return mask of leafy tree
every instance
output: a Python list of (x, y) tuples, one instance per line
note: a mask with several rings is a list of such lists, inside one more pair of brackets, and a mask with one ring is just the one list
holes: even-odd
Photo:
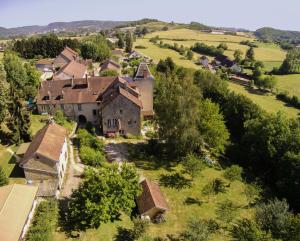
[(234, 61), (237, 63), (241, 63), (243, 58), (242, 59), (243, 52), (242, 51), (238, 49), (239, 50), (235, 50), (234, 55)]
[(172, 58), (170, 57), (169, 57), (164, 60), (160, 60), (158, 64), (157, 65), (156, 70), (161, 73), (169, 74), (174, 72), (176, 68), (176, 66)]
[(247, 50), (246, 55), (246, 60), (248, 60), (252, 62), (255, 61), (255, 54), (254, 49), (255, 48), (251, 47)]
[(284, 238), (284, 240), (291, 241), (299, 241), (300, 239), (300, 215), (298, 214), (296, 215), (291, 215), (289, 221), (289, 227), (287, 237)]
[(214, 56), (218, 56), (223, 55), (224, 51), (224, 49), (215, 47), (216, 46), (209, 46), (204, 43), (197, 42), (192, 48), (191, 46), (191, 50), (197, 53), (205, 55)]
[(219, 155), (220, 153), (224, 153), (226, 144), (229, 137), (229, 133), (226, 127), (224, 122), (223, 117), (220, 113), (219, 106), (208, 99), (206, 99), (201, 102), (199, 113), (198, 130), (202, 137), (204, 142), (208, 145), (208, 147), (215, 155)]
[(224, 176), (225, 178), (231, 181), (242, 181), (242, 175), (243, 171), (242, 167), (241, 167), (237, 165), (232, 165), (232, 166), (225, 169)]
[(54, 119), (57, 124), (62, 125), (62, 126), (66, 124), (67, 120), (66, 116), (65, 116), (63, 111), (60, 109), (56, 110), (56, 111), (54, 115)]
[(201, 159), (196, 156), (193, 154), (189, 154), (184, 158), (183, 163), (183, 165), (185, 169), (186, 172), (190, 174), (193, 178), (197, 176), (203, 169), (204, 165)]
[(110, 69), (108, 70), (107, 70), (100, 72), (100, 76), (105, 77), (118, 76), (119, 74), (116, 70), (112, 70)]
[(174, 154), (179, 155), (184, 155), (195, 150), (201, 143), (201, 141), (197, 127), (197, 118), (200, 107), (199, 99), (201, 98), (201, 94), (198, 88), (194, 86), (191, 79), (180, 80), (178, 77), (173, 75), (168, 77), (160, 76), (160, 80), (158, 80), (157, 94), (155, 102), (155, 108), (157, 115), (158, 123), (160, 127), (159, 130), (159, 136), (161, 140), (165, 140), (169, 151)]
[(225, 43), (220, 43), (217, 48), (219, 49), (228, 50), (228, 45)]
[(261, 230), (259, 226), (254, 222), (250, 220), (246, 219), (243, 219), (238, 221), (236, 225), (233, 225), (231, 232), (234, 241), (276, 241), (272, 238), (271, 234)]
[(180, 237), (181, 239), (179, 240), (192, 241), (208, 241), (210, 237), (210, 231), (207, 222), (201, 219), (190, 219), (187, 224), (187, 226), (186, 230), (181, 233)]
[(189, 50), (188, 50), (186, 54), (187, 55), (187, 59), (190, 60), (192, 60), (194, 55), (193, 51)]
[(260, 79), (261, 79), (263, 75), (263, 71), (261, 67), (255, 67), (253, 70), (252, 78), (254, 79), (255, 83), (256, 85)]
[(88, 146), (81, 146), (80, 149), (80, 153), (79, 151), (80, 158), (84, 164), (95, 167), (100, 166), (102, 166), (105, 162), (106, 160), (104, 155), (101, 151), (97, 150), (94, 149)]
[(285, 200), (281, 201), (277, 199), (274, 199), (265, 204), (261, 204), (257, 206), (256, 210), (255, 217), (256, 222), (260, 225), (263, 230), (267, 231), (271, 231), (272, 234), (274, 238), (283, 238), (287, 236), (289, 227), (289, 219), (290, 215), (289, 211), (289, 207), (286, 201)]
[(283, 74), (287, 74), (300, 73), (300, 50), (296, 48), (292, 50), (287, 53), (286, 58), (283, 62), (279, 70), (280, 73)]
[(78, 189), (73, 192), (69, 206), (69, 219), (75, 229), (97, 228), (102, 223), (115, 220), (119, 217), (121, 212), (128, 213), (129, 215), (135, 205), (134, 198), (140, 194), (141, 190), (140, 191), (139, 178), (136, 170), (132, 165), (124, 164), (120, 168), (116, 165), (110, 166), (106, 168), (93, 169), (89, 169), (85, 172), (83, 181), (80, 185)]
[(131, 32), (127, 32), (126, 37), (126, 43), (125, 50), (127, 53), (131, 53), (132, 52), (133, 44), (133, 38)]
[(24, 90), (25, 87), (27, 83), (27, 75), (26, 70), (23, 65), (23, 64), (20, 59), (15, 53), (11, 52), (6, 52), (3, 59), (5, 71), (6, 71), (6, 78), (15, 92), (16, 92), (19, 97), (25, 97)]
[(111, 56), (111, 50), (104, 36), (103, 36), (99, 34), (99, 35), (89, 37), (85, 39), (84, 39), (83, 43), (81, 47), (81, 53), (83, 57), (83, 58), (90, 59), (101, 62), (107, 59)]
[(7, 114), (8, 102), (9, 96), (9, 92), (10, 86), (6, 80), (6, 73), (3, 66), (1, 62), (0, 63), (0, 101), (0, 130), (1, 128), (1, 124), (4, 120)]
[(9, 182), (7, 177), (4, 171), (0, 165), (0, 187), (8, 184)]
[(122, 33), (118, 33), (117, 36), (118, 40), (117, 44), (119, 48), (123, 49), (125, 47), (125, 43), (123, 34)]
[(24, 93), (26, 97), (26, 98), (30, 98), (33, 99), (36, 97), (37, 93), (40, 83), (40, 74), (35, 67), (27, 63), (24, 66), (27, 76), (26, 84), (24, 88)]

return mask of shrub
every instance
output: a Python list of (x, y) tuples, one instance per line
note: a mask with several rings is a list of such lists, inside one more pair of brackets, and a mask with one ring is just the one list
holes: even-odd
[(224, 177), (229, 180), (232, 181), (241, 181), (242, 179), (242, 175), (243, 171), (242, 167), (241, 167), (237, 165), (233, 165), (230, 167), (226, 168), (225, 172), (224, 173)]
[(108, 69), (110, 70), (105, 70), (101, 72), (100, 71), (100, 76), (103, 77), (111, 77), (118, 76), (119, 75), (117, 71), (115, 70), (114, 70)]
[(217, 213), (218, 219), (222, 220), (223, 221), (228, 224), (229, 223), (233, 220), (236, 215), (237, 208), (234, 206), (233, 202), (229, 200), (222, 201), (224, 202), (219, 203), (216, 213)]
[(48, 241), (52, 240), (53, 234), (55, 230), (57, 225), (58, 215), (58, 208), (57, 203), (54, 199), (50, 201), (43, 201), (39, 204), (37, 208), (34, 216), (33, 221), (26, 235), (26, 240), (29, 241), (38, 241), (42, 240), (44, 241)]
[(82, 146), (81, 145), (79, 154), (81, 160), (84, 164), (96, 167), (98, 166), (102, 166), (105, 161), (105, 157), (103, 153), (92, 148), (88, 146)]
[(140, 45), (135, 46), (136, 49), (147, 49), (147, 47)]
[(59, 109), (58, 111), (57, 109), (54, 115), (54, 119), (57, 124), (62, 125), (62, 126), (66, 124), (67, 120), (67, 119), (64, 114), (62, 110)]
[(189, 154), (184, 158), (183, 163), (183, 165), (185, 169), (186, 172), (190, 174), (193, 178), (197, 176), (203, 169), (204, 166), (202, 160), (198, 158), (198, 157), (193, 154)]

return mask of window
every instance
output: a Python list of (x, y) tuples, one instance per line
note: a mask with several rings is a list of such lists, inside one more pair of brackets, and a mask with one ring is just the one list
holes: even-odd
[(117, 119), (113, 119), (113, 126), (116, 127), (118, 126), (118, 120)]
[(95, 108), (93, 111), (93, 115), (96, 116), (97, 114), (97, 110)]
[(60, 105), (62, 110), (64, 110), (64, 104), (62, 104)]
[(129, 120), (128, 122), (128, 126), (131, 126), (132, 124), (132, 120)]
[(123, 112), (122, 108), (121, 110), (120, 108), (120, 114), (124, 113)]
[(78, 111), (81, 111), (82, 109), (82, 108), (81, 104), (78, 104)]
[(111, 121), (112, 120), (108, 119), (108, 127), (111, 127)]

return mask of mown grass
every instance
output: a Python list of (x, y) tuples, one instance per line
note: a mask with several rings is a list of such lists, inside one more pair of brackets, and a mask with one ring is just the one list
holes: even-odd
[(297, 109), (286, 105), (285, 103), (276, 99), (275, 95), (269, 94), (263, 94), (262, 92), (258, 91), (249, 91), (247, 88), (240, 85), (234, 83), (228, 82), (229, 89), (235, 92), (246, 96), (250, 99), (255, 103), (260, 106), (265, 110), (271, 113), (275, 113), (279, 111), (285, 112), (289, 117), (293, 117), (295, 118), (299, 116), (300, 110)]
[(285, 91), (289, 92), (289, 95), (294, 95), (300, 98), (300, 74), (296, 74), (292, 75), (281, 75), (275, 76), (277, 80), (277, 89), (280, 91)]
[(1, 145), (0, 146), (0, 165), (3, 169), (6, 175), (9, 179), (9, 184), (19, 183), (20, 184), (25, 184), (26, 181), (25, 180), (23, 171), (16, 163), (16, 158), (6, 149), (9, 148), (14, 152), (16, 151), (18, 147), (14, 146), (15, 145), (6, 147)]

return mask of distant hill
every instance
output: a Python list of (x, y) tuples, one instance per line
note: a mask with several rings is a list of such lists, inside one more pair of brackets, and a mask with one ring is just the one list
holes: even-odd
[(292, 44), (299, 44), (300, 42), (300, 32), (296, 31), (281, 30), (267, 27), (266, 27), (256, 30), (254, 33), (257, 38), (263, 41), (282, 42), (288, 42)]
[(60, 22), (51, 23), (45, 26), (41, 26), (37, 25), (20, 27), (14, 28), (6, 28), (0, 27), (0, 37), (3, 38), (15, 37), (20, 36), (36, 34), (41, 34), (51, 32), (62, 32), (73, 33), (88, 32), (104, 30), (113, 28), (131, 23), (131, 21), (106, 21), (88, 20), (83, 21)]

